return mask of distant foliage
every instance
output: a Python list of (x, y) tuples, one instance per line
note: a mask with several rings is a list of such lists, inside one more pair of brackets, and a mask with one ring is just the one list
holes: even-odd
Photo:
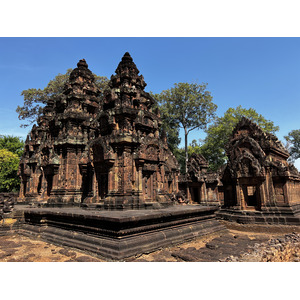
[[(27, 90), (22, 91), (21, 95), (24, 97), (24, 105), (17, 107), (16, 111), (19, 115), (18, 118), (24, 122), (20, 127), (26, 127), (37, 121), (38, 117), (42, 114), (43, 108), (47, 103), (49, 99), (57, 99), (61, 97), (63, 92), (64, 86), (68, 79), (73, 69), (68, 69), (66, 74), (59, 74), (52, 80), (48, 84), (44, 89), (31, 88)], [(104, 91), (108, 83), (108, 79), (105, 77), (98, 76), (94, 74), (95, 78), (95, 83), (100, 89)]]
[(0, 149), (5, 149), (17, 155), (20, 157), (22, 156), (24, 148), (24, 142), (21, 138), (7, 135), (0, 135)]
[(24, 143), (19, 137), (0, 135), (0, 192), (10, 192), (19, 190), (20, 180), (17, 174), (19, 165), (20, 158), (23, 153)]
[(293, 130), (287, 134), (289, 135), (284, 137), (287, 141), (289, 146), (288, 145), (288, 149), (290, 154), (290, 161), (294, 162), (295, 160), (300, 158), (300, 129), (296, 130)]
[(173, 152), (175, 152), (179, 145), (181, 141), (180, 137), (179, 136), (179, 127), (178, 122), (170, 118), (167, 110), (165, 106), (161, 105), (159, 99), (160, 95), (158, 94), (153, 94), (151, 91), (150, 94), (154, 99), (156, 101), (154, 105), (154, 109), (157, 108), (159, 109), (162, 122), (162, 124), (160, 130), (160, 134), (165, 133), (167, 137), (167, 141), (169, 149)]
[(0, 192), (8, 192), (15, 191), (19, 190), (20, 180), (17, 174), (20, 159), (18, 155), (6, 149), (0, 149)]

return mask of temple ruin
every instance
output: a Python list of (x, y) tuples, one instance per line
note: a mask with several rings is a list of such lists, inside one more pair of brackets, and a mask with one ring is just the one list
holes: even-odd
[(22, 220), (19, 230), (21, 234), (41, 238), (51, 243), (73, 247), (115, 260), (143, 253), (226, 229), (216, 218), (245, 223), (300, 225), (300, 175), (296, 168), (287, 161), (289, 155), (287, 151), (274, 135), (265, 132), (250, 120), (243, 117), (234, 130), (226, 150), (229, 162), (218, 172), (209, 172), (207, 160), (201, 154), (194, 154), (189, 157), (187, 174), (180, 174), (178, 161), (168, 148), (166, 136), (160, 133), (161, 118), (154, 99), (145, 90), (146, 84), (129, 53), (125, 53), (105, 91), (99, 90), (85, 60), (80, 60), (70, 76), (60, 97), (49, 101), (26, 139), (24, 154), (20, 162), (21, 187), (18, 199), (21, 208), (17, 207), (18, 215)]
[[(125, 53), (109, 83), (107, 90), (101, 92), (95, 84), (94, 77), (85, 60), (80, 60), (75, 69), (71, 73), (62, 95), (59, 99), (49, 101), (37, 123), (32, 129), (26, 141), (24, 154), (20, 162), (21, 188), (17, 204), (23, 204), (22, 212), (24, 220), (20, 230), (22, 234), (41, 238), (51, 243), (73, 247), (112, 259), (120, 259), (150, 251), (173, 244), (181, 243), (209, 233), (225, 230), (224, 226), (217, 221), (215, 213), (219, 207), (198, 205), (176, 205), (182, 197), (178, 189), (179, 175), (179, 166), (177, 160), (168, 148), (166, 136), (160, 133), (161, 120), (159, 110), (154, 108), (154, 99), (144, 89), (146, 84), (129, 53)], [(193, 176), (197, 177), (198, 183), (202, 184), (202, 177), (208, 185), (207, 175), (201, 176), (201, 167)]]
[(253, 122), (246, 118), (242, 118), (233, 131), (232, 135), (226, 150), (228, 158), (228, 162), (221, 179), (224, 187), (224, 206), (218, 215), (225, 219), (246, 223), (289, 224), (300, 224), (300, 175), (297, 169), (287, 161), (289, 153), (277, 138), (272, 134), (263, 132), (263, 130)]
[(206, 159), (200, 154), (193, 153), (189, 158), (187, 166), (188, 168), (188, 173), (179, 175), (179, 189), (184, 195), (187, 200), (191, 203), (205, 205), (219, 205), (223, 204), (223, 199), (222, 184), (218, 172), (208, 172), (208, 163)]
[(146, 84), (142, 75), (138, 75), (139, 72), (129, 53), (125, 53), (109, 83), (109, 87), (104, 93), (104, 99), (99, 98), (100, 92), (94, 82), (94, 77), (85, 60), (80, 60), (76, 67), (70, 75), (69, 80), (64, 89), (62, 97), (56, 101), (49, 101), (44, 110), (44, 114), (39, 118), (37, 126), (33, 126), (25, 145), (25, 151), (20, 164), (20, 173), (22, 180), (19, 201), (27, 203), (32, 202), (66, 205), (83, 204), (112, 209), (139, 208), (172, 204), (172, 195), (178, 193), (178, 177), (179, 169), (177, 160), (168, 148), (166, 139), (159, 137), (159, 129), (161, 122), (159, 111), (153, 108), (154, 100), (144, 89)]

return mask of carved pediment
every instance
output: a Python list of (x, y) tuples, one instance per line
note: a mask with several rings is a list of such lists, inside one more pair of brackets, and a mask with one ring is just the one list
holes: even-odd
[(259, 176), (263, 176), (264, 171), (263, 170), (263, 166), (259, 161), (249, 150), (243, 149), (243, 150), (240, 154), (234, 161), (230, 161), (229, 164), (228, 164), (232, 175), (235, 177), (246, 177)]
[(190, 157), (187, 164), (188, 170), (188, 175), (190, 179), (198, 181), (201, 181), (202, 175), (204, 173), (206, 173), (208, 166), (208, 164), (205, 158), (200, 154), (193, 153)]
[(236, 177), (241, 177), (264, 176), (264, 167), (266, 158), (266, 154), (262, 148), (260, 142), (261, 135), (264, 134), (260, 128), (255, 124), (249, 120), (243, 118), (234, 131), (231, 139), (227, 147), (226, 152), (228, 159), (228, 168), (231, 176)]

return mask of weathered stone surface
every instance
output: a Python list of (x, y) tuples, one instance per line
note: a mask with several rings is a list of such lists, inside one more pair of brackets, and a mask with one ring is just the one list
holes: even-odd
[[(208, 235), (179, 245), (167, 247), (150, 253), (128, 258), (123, 260), (130, 262), (180, 262), (197, 261), (201, 262), (218, 261), (227, 261), (231, 262), (238, 261), (244, 262), (275, 261), (285, 261), (298, 262), (300, 257), (299, 233), (280, 234), (287, 230), (287, 226), (277, 226), (277, 233), (268, 234), (253, 232), (239, 232), (230, 229), (228, 233), (218, 232), (212, 235)], [(0, 236), (0, 242), (2, 246), (7, 241), (11, 246), (21, 244), (21, 247), (2, 249), (0, 245), (0, 261), (40, 261), (88, 262), (105, 261), (87, 254), (83, 254), (74, 250), (59, 247), (40, 241), (31, 239), (18, 235)], [(71, 257), (63, 254), (76, 252), (76, 257)], [(217, 245), (219, 246), (210, 248), (206, 245)], [(53, 250), (57, 253), (52, 255)]]
[(164, 209), (132, 210), (88, 210), (77, 208), (33, 208), (24, 210), (25, 222), (19, 232), (27, 236), (39, 237), (51, 243), (80, 249), (110, 259), (117, 260), (155, 250), (169, 245), (181, 243), (211, 233), (225, 230), (225, 227), (215, 220), (215, 215), (216, 207), (205, 207), (197, 205), (173, 206)]
[(248, 119), (242, 118), (234, 130), (226, 150), (228, 158), (228, 162), (221, 179), (223, 183), (224, 191), (224, 207), (218, 215), (224, 219), (244, 223), (284, 224), (291, 225), (296, 224), (300, 225), (300, 177), (299, 173), (295, 167), (286, 161), (289, 156), (288, 152), (277, 138), (273, 134), (265, 133), (257, 125)]
[(3, 214), (12, 212), (14, 207), (16, 196), (14, 193), (0, 193), (0, 220), (3, 218)]
[(139, 72), (129, 53), (125, 53), (116, 70), (116, 74), (111, 77), (108, 90), (104, 91), (104, 98), (95, 85), (93, 75), (84, 59), (80, 61), (72, 72), (63, 92), (63, 96), (47, 103), (43, 114), (38, 121), (38, 125), (33, 127), (25, 142), (25, 151), (20, 163), (20, 174), (22, 181), (19, 198), (19, 202), (34, 202), (40, 204), (46, 203), (50, 205), (67, 204), (78, 205), (83, 203), (87, 206), (112, 209), (126, 209), (154, 207), (172, 204), (172, 196), (178, 192), (178, 162), (168, 148), (165, 138), (160, 138), (159, 129), (161, 122), (159, 111), (153, 109), (154, 99), (144, 89), (146, 85), (143, 76)]
[(258, 243), (253, 244), (255, 245), (248, 245), (248, 251), (237, 256), (232, 255), (223, 260), (224, 261), (230, 262), (247, 261), (252, 262), (256, 261), (267, 262), (299, 262), (300, 252), (300, 235), (294, 232), (278, 238), (273, 238), (266, 242)]
[[(154, 250), (175, 243), (179, 243), (209, 233), (225, 229), (215, 219), (216, 206), (209, 207), (173, 205), (181, 196), (178, 189), (179, 166), (175, 157), (168, 148), (166, 137), (160, 134), (161, 120), (159, 110), (154, 108), (155, 100), (144, 90), (146, 84), (129, 53), (125, 53), (109, 83), (109, 88), (101, 93), (95, 85), (93, 76), (85, 60), (81, 60), (72, 72), (63, 92), (63, 96), (48, 102), (38, 122), (38, 126), (33, 127), (25, 143), (25, 151), (20, 163), (20, 174), (22, 181), (19, 198), (19, 202), (30, 203), (33, 207), (24, 209), (25, 222), (20, 229), (21, 233), (34, 236), (61, 245), (73, 247), (112, 259), (119, 259)], [(54, 250), (53, 257), (57, 254)]]
[(222, 184), (219, 177), (219, 173), (208, 172), (208, 163), (204, 157), (199, 154), (193, 153), (189, 158), (187, 166), (188, 168), (188, 173), (179, 175), (179, 189), (186, 199), (188, 203), (198, 203), (204, 205), (221, 205), (223, 202)]

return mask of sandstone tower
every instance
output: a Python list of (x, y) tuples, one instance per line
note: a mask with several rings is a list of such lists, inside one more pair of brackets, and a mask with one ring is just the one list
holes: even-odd
[(49, 101), (45, 107), (43, 115), (38, 119), (37, 126), (34, 125), (26, 140), (24, 154), (20, 163), (21, 188), (19, 198), (20, 202), (36, 202), (51, 205), (83, 205), (114, 209), (158, 207), (172, 203), (171, 196), (178, 192), (178, 163), (168, 147), (165, 139), (160, 137), (159, 129), (161, 122), (159, 111), (154, 108), (155, 100), (144, 89), (146, 85), (143, 76), (139, 72), (129, 53), (125, 53), (109, 83), (109, 87), (104, 93), (104, 98), (95, 84), (95, 79), (85, 60), (80, 60), (76, 67), (72, 72), (61, 97), (57, 100)]

